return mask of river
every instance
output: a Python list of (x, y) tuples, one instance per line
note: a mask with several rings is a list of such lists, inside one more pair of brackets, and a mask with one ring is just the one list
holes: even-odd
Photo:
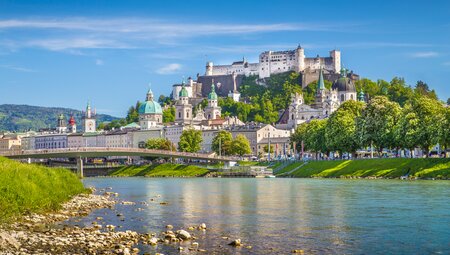
[[(450, 181), (354, 180), (326, 179), (271, 179), (182, 178), (86, 178), (84, 182), (86, 186), (93, 186), (99, 189), (112, 187), (112, 191), (120, 193), (119, 199), (137, 202), (134, 206), (117, 204), (114, 210), (101, 209), (84, 218), (75, 220), (72, 224), (88, 225), (99, 216), (103, 217), (105, 224), (121, 225), (122, 229), (129, 229), (143, 233), (164, 231), (167, 224), (173, 225), (176, 230), (205, 222), (209, 230), (204, 232), (196, 230), (191, 232), (197, 236), (201, 248), (207, 250), (206, 254), (288, 254), (295, 249), (304, 250), (305, 254), (450, 254)], [(142, 252), (172, 254), (180, 254), (177, 248), (181, 245), (138, 246)], [(230, 241), (221, 237), (241, 238), (244, 245), (238, 248), (227, 245)], [(116, 216), (119, 212), (125, 216), (123, 220)], [(158, 202), (168, 202), (163, 206)], [(149, 205), (138, 204), (144, 201)], [(150, 202), (151, 197), (157, 202)]]

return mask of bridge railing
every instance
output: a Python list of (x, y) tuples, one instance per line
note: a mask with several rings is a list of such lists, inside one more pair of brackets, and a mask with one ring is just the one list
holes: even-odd
[(123, 148), (101, 147), (77, 147), (75, 148), (68, 148), (46, 149), (25, 150), (15, 151), (10, 151), (5, 153), (1, 153), (0, 155), (8, 157), (19, 156), (49, 154), (61, 154), (75, 152), (116, 152), (131, 153), (154, 154), (158, 156), (169, 157), (197, 158), (200, 159), (223, 160), (238, 160), (238, 157), (219, 156), (211, 154), (201, 153), (196, 153), (173, 151), (151, 149), (131, 148)]

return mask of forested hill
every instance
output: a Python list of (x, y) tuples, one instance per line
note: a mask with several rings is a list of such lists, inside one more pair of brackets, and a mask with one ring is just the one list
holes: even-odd
[[(5, 105), (0, 105), (0, 131), (16, 131), (21, 132), (31, 130), (36, 131), (43, 128), (55, 128), (57, 123), (57, 118), (60, 114), (64, 114), (67, 122), (72, 114), (75, 117), (78, 129), (81, 129), (81, 111), (73, 109), (54, 107), (46, 107), (22, 105), (3, 104)], [(97, 123), (114, 120), (118, 118), (109, 115), (101, 114), (97, 114)]]

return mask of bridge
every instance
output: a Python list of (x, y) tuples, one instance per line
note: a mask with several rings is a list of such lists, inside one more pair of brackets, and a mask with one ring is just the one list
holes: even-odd
[(237, 161), (238, 159), (234, 157), (220, 156), (204, 153), (194, 153), (173, 151), (149, 149), (131, 148), (92, 147), (82, 147), (78, 148), (70, 148), (48, 149), (13, 151), (0, 154), (2, 156), (12, 159), (29, 159), (33, 158), (37, 159), (60, 158), (77, 158), (77, 172), (80, 177), (83, 178), (83, 162), (82, 158), (108, 157), (109, 156), (132, 156), (149, 157), (172, 158), (176, 158), (193, 159), (211, 161), (216, 161), (225, 162), (226, 166), (232, 161)]

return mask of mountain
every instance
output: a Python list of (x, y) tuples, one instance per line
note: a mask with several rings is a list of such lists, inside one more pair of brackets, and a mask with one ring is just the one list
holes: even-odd
[[(78, 129), (82, 127), (81, 120), (82, 112), (78, 110), (66, 108), (54, 107), (46, 107), (23, 105), (3, 104), (5, 105), (0, 105), (0, 131), (17, 131), (19, 132), (31, 130), (37, 131), (44, 128), (55, 128), (57, 124), (57, 118), (60, 114), (64, 114), (67, 122), (71, 115), (75, 117)], [(108, 115), (102, 114), (97, 114), (97, 124), (106, 121), (111, 121), (119, 118)]]

